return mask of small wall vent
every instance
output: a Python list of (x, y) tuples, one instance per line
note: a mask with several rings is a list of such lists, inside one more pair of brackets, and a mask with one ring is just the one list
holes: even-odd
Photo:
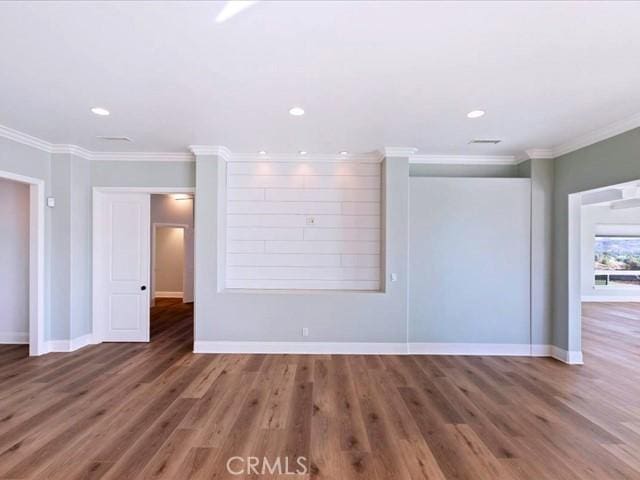
[(471, 144), (494, 144), (492, 145), (498, 144), (502, 141), (498, 139), (473, 139), (468, 143)]
[(100, 139), (101, 140), (109, 141), (132, 142), (132, 140), (130, 137), (122, 136), (97, 136), (96, 138)]

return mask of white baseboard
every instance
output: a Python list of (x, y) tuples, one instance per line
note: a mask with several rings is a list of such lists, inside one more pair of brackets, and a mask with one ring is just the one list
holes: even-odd
[(346, 342), (246, 342), (224, 341), (194, 341), (194, 353), (249, 353), (262, 354), (266, 353), (313, 354), (407, 354), (407, 343), (387, 343), (383, 342), (375, 343), (356, 342), (352, 343)]
[(440, 355), (481, 355), (492, 356), (496, 355), (509, 356), (531, 356), (533, 347), (529, 344), (500, 344), (478, 343), (408, 343), (408, 353), (413, 354)]
[(194, 353), (204, 354), (209, 353), (254, 354), (374, 354), (382, 355), (389, 354), (401, 355), (412, 354), (439, 355), (514, 356), (552, 357), (569, 364), (582, 364), (582, 352), (568, 352), (551, 345), (508, 344), (448, 343), (390, 343), (378, 342), (374, 343), (356, 342), (248, 342), (222, 341), (194, 341)]
[(29, 344), (29, 336), (28, 332), (0, 332), (0, 344)]
[(160, 291), (159, 291), (155, 291), (155, 298), (183, 298), (183, 292)]
[(636, 295), (615, 296), (611, 295), (584, 295), (580, 298), (582, 302), (640, 302), (640, 296)]
[(550, 356), (558, 360), (568, 364), (575, 365), (583, 365), (583, 355), (581, 351), (568, 351), (555, 346), (551, 346), (551, 352)]
[(47, 352), (71, 352), (77, 350), (86, 346), (92, 344), (96, 343), (93, 338), (93, 334), (88, 334), (69, 340), (49, 340), (47, 343)]

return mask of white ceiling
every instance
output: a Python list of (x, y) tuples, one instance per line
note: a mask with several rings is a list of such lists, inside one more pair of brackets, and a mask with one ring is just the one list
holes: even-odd
[[(0, 2), (0, 123), (54, 143), (75, 144), (94, 151), (185, 151), (190, 144), (224, 145), (237, 152), (293, 152), (302, 149), (312, 152), (367, 152), (385, 145), (417, 147), (422, 154), (514, 154), (531, 147), (548, 148), (640, 112), (640, 3), (626, 2), (479, 2), (463, 3), (413, 2), (286, 2), (261, 2), (223, 24), (214, 23), (223, 2), (41, 2)], [(97, 135), (131, 136), (135, 143), (121, 144), (95, 139)], [(498, 146), (466, 144), (471, 138), (501, 138)], [(88, 111), (93, 105), (109, 108), (111, 117), (96, 117)], [(308, 114), (297, 118), (287, 114), (292, 105), (302, 105)], [(481, 108), (488, 114), (477, 120), (466, 119), (466, 112)]]

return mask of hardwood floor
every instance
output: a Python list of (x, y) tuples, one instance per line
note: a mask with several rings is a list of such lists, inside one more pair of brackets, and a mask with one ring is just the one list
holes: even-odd
[[(308, 457), (309, 475), (252, 475), (247, 478), (388, 479), (595, 479), (640, 479), (640, 304), (584, 304), (584, 366), (570, 367), (554, 360), (511, 357), (226, 355), (196, 355), (191, 353), (192, 331), (191, 306), (167, 301), (153, 310), (151, 344), (101, 344), (70, 353), (28, 358), (26, 346), (0, 346), (0, 478), (94, 479), (161, 478), (176, 480), (235, 478), (225, 468), (230, 457), (266, 457), (272, 466), (278, 457), (290, 457), (290, 470), (296, 470), (295, 457)], [(236, 458), (231, 468), (239, 470), (244, 464)]]

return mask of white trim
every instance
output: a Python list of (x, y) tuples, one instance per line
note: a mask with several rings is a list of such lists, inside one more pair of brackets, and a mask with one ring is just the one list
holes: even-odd
[(353, 343), (343, 342), (246, 342), (224, 341), (194, 341), (194, 353), (265, 353), (328, 354), (407, 354), (407, 347), (406, 343), (388, 343), (384, 342), (374, 343), (357, 342)]
[(459, 355), (508, 356), (531, 356), (532, 350), (530, 344), (504, 344), (482, 343), (408, 343), (408, 350), (409, 354), (444, 355)]
[(416, 154), (419, 149), (412, 147), (396, 147), (390, 146), (392, 147), (384, 147), (383, 152), (385, 157), (410, 157)]
[(195, 187), (93, 187), (93, 190), (102, 193), (139, 193), (162, 194), (187, 193), (195, 193)]
[(384, 157), (378, 150), (370, 153), (342, 155), (338, 153), (334, 154), (322, 154), (324, 153), (302, 155), (296, 154), (288, 154), (284, 153), (263, 155), (247, 153), (234, 153), (225, 160), (236, 162), (263, 162), (267, 161), (272, 162), (324, 162), (341, 163), (345, 162), (374, 163), (381, 163)]
[(69, 144), (51, 144), (49, 151), (52, 154), (69, 154), (77, 156), (88, 160), (92, 160), (92, 152), (81, 147), (75, 145)]
[(44, 180), (0, 170), (0, 178), (29, 184), (29, 313), (29, 355), (35, 356), (47, 353), (44, 339), (45, 321), (45, 238), (45, 187)]
[(50, 154), (71, 154), (92, 161), (153, 161), (190, 162), (194, 161), (193, 154), (186, 152), (94, 152), (73, 144), (54, 144), (41, 139), (8, 127), (0, 125), (0, 137), (4, 138), (41, 150)]
[(10, 128), (0, 124), (0, 137), (8, 139), (18, 143), (32, 147), (46, 152), (51, 154), (51, 144), (43, 140), (25, 133)]
[[(403, 355), (461, 355), (553, 357), (565, 361), (569, 356), (561, 353), (565, 351), (551, 345), (504, 344), (460, 343), (433, 343), (367, 342), (266, 342), (250, 341), (246, 342), (226, 341), (194, 341), (194, 353), (238, 353), (244, 354), (253, 353), (257, 354), (280, 353), (305, 354), (373, 354), (382, 355), (386, 354)], [(576, 352), (572, 352), (571, 359), (575, 363), (577, 356)]]
[(568, 364), (573, 365), (583, 365), (583, 356), (582, 351), (568, 351), (555, 346), (551, 346), (551, 357)]
[(552, 149), (540, 148), (533, 148), (525, 151), (526, 157), (528, 157), (522, 160), (533, 159), (550, 159), (554, 158), (554, 154)]
[(183, 293), (182, 291), (178, 292), (166, 291), (156, 291), (154, 297), (157, 298), (183, 298)]
[(409, 163), (414, 164), (428, 164), (471, 165), (516, 165), (521, 162), (514, 155), (445, 155), (420, 154), (409, 156)]
[(0, 332), (0, 344), (29, 344), (29, 336), (28, 332)]
[(558, 157), (577, 150), (591, 145), (623, 133), (634, 129), (640, 127), (640, 112), (630, 117), (607, 125), (577, 137), (561, 144), (557, 145), (552, 148), (554, 158)]
[(640, 296), (636, 295), (613, 296), (609, 295), (595, 296), (597, 295), (584, 295), (580, 298), (582, 302), (640, 302)]
[(202, 156), (213, 155), (221, 157), (228, 161), (232, 157), (231, 151), (227, 148), (223, 146), (209, 145), (190, 145), (189, 149), (194, 155), (198, 156)]
[(192, 153), (184, 152), (92, 152), (90, 160), (95, 161), (124, 161), (139, 162), (143, 161), (164, 162), (194, 162), (195, 159)]
[(77, 350), (86, 346), (91, 345), (98, 342), (95, 342), (92, 334), (88, 334), (69, 340), (49, 340), (47, 343), (47, 352), (71, 352)]

